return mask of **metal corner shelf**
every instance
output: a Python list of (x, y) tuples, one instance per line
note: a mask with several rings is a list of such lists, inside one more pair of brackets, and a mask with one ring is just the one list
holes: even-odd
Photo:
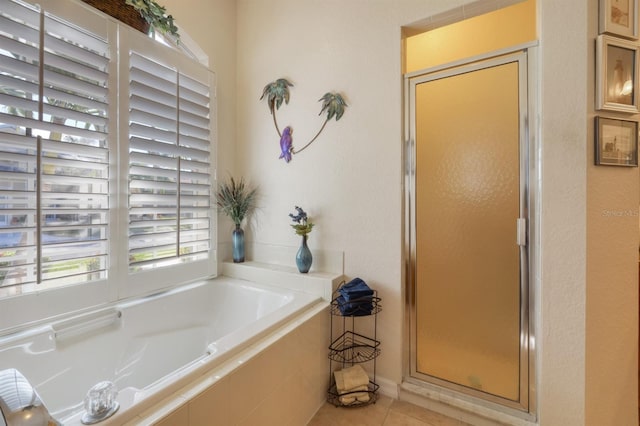
[(379, 347), (380, 342), (357, 333), (347, 330), (329, 345), (329, 358), (334, 361), (345, 363), (359, 363), (369, 361), (374, 359), (379, 355), (380, 351)]
[[(376, 382), (376, 359), (380, 354), (380, 342), (377, 338), (377, 315), (382, 309), (381, 301), (375, 290), (373, 296), (349, 301), (349, 302), (339, 299), (339, 293), (336, 289), (330, 304), (331, 322), (331, 342), (328, 348), (330, 386), (327, 392), (327, 402), (337, 407), (353, 408), (371, 404), (377, 402), (379, 386)], [(341, 393), (337, 390), (333, 373), (336, 370), (367, 362), (371, 363), (372, 375), (370, 375), (367, 390), (363, 390)], [(356, 332), (356, 322), (367, 321), (366, 318), (372, 318), (373, 324), (373, 337)], [(342, 318), (342, 322), (338, 320), (334, 329), (334, 319)], [(338, 328), (338, 337), (334, 338), (334, 333)]]
[(366, 391), (355, 392), (349, 392), (341, 394), (336, 389), (335, 383), (332, 384), (327, 393), (327, 402), (328, 402), (337, 407), (353, 408), (371, 404), (376, 402), (378, 398), (378, 393), (379, 385), (374, 382), (370, 381), (368, 385), (367, 395), (368, 399), (362, 398), (362, 400), (358, 400), (357, 397), (355, 402), (348, 404), (343, 403), (344, 399), (347, 398), (354, 397), (354, 395), (361, 395)]
[(332, 316), (349, 317), (368, 316), (375, 315), (382, 310), (381, 301), (380, 297), (374, 296), (370, 299), (358, 299), (351, 301), (348, 303), (341, 303), (334, 293), (334, 296), (330, 304), (331, 306), (331, 312)]

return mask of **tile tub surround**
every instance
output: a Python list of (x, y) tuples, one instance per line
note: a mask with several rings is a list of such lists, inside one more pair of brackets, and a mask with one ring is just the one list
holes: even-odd
[(296, 426), (305, 425), (325, 401), (328, 382), (326, 348), (329, 335), (328, 306), (324, 304), (309, 311), (223, 365), (181, 389), (157, 405), (142, 413), (125, 425), (192, 426), (233, 425), (245, 426), (264, 425), (285, 425)]

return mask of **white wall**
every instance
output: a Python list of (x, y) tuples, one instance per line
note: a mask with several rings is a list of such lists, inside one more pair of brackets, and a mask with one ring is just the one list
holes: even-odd
[(588, 56), (587, 31), (587, 4), (581, 0), (567, 0), (563, 1), (543, 0), (539, 2), (540, 16), (541, 53), (540, 58), (541, 87), (542, 193), (541, 242), (541, 281), (537, 287), (539, 320), (537, 334), (539, 389), (539, 407), (541, 424), (558, 425), (585, 425), (585, 317), (586, 193), (587, 127)]
[[(384, 308), (379, 317), (379, 336), (382, 343), (377, 374), (398, 383), (402, 380), (403, 283), (402, 278), (402, 143), (401, 26), (469, 2), (445, 0), (216, 0), (211, 4), (189, 0), (165, 0), (167, 6), (189, 33), (208, 52), (218, 76), (219, 131), (221, 158), (238, 172), (260, 186), (261, 207), (247, 233), (248, 239), (261, 243), (297, 246), (300, 242), (291, 229), (287, 215), (297, 203), (305, 208), (317, 224), (310, 237), (310, 247), (345, 251), (345, 274), (362, 277), (381, 293)], [(637, 317), (635, 302), (621, 305), (620, 300), (637, 300), (637, 281), (630, 280), (626, 262), (618, 299), (598, 303), (606, 287), (601, 277), (616, 266), (596, 262), (597, 277), (590, 279), (590, 308), (598, 311), (589, 323), (587, 308), (587, 219), (599, 213), (595, 203), (587, 214), (587, 177), (599, 179), (588, 166), (592, 147), (588, 105), (593, 102), (593, 38), (588, 29), (597, 15), (597, 0), (538, 0), (540, 45), (539, 66), (541, 114), (539, 120), (541, 143), (541, 274), (536, 284), (537, 299), (538, 399), (541, 425), (592, 425), (604, 418), (623, 420), (616, 424), (637, 424), (636, 414), (631, 412), (628, 378), (633, 368), (629, 359), (637, 353), (637, 342), (612, 338), (612, 334), (623, 338), (637, 332), (637, 324), (609, 324), (596, 321), (621, 308), (626, 314), (616, 317), (626, 321)], [(294, 126), (294, 147), (303, 145), (321, 124), (319, 99), (327, 90), (343, 92), (349, 105), (342, 120), (329, 122), (325, 131), (314, 144), (287, 164), (279, 159), (278, 139), (265, 102), (258, 101), (264, 85), (282, 76), (293, 81), (290, 104), (279, 111), (280, 124)], [(637, 244), (637, 227), (629, 221), (616, 230), (616, 241), (600, 234), (589, 238), (589, 247), (628, 247)], [(612, 172), (612, 182), (633, 190), (637, 209), (638, 180)], [(597, 348), (614, 340), (619, 346), (617, 350), (608, 349), (587, 366), (587, 348)], [(584, 379), (598, 368), (597, 360), (605, 360), (607, 369), (623, 369), (620, 374), (598, 374), (596, 379)], [(585, 414), (587, 407), (599, 407), (601, 390), (609, 394), (607, 401), (626, 403), (604, 405), (596, 417)], [(232, 229), (221, 228), (219, 240), (229, 240), (224, 234)], [(623, 334), (617, 330), (623, 326), (636, 327)], [(611, 205), (610, 197), (599, 201)], [(618, 191), (619, 198), (629, 191)]]

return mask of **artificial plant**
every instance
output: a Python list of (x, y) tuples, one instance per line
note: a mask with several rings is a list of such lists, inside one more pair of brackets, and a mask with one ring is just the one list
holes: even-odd
[(157, 31), (163, 34), (173, 36), (178, 43), (180, 39), (177, 26), (174, 23), (174, 19), (172, 15), (168, 14), (165, 7), (160, 5), (154, 0), (126, 0), (126, 4), (134, 7), (149, 24), (154, 31)]

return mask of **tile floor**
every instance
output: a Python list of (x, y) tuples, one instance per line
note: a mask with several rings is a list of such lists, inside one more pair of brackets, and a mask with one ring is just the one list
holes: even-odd
[(461, 421), (450, 418), (407, 402), (396, 400), (380, 395), (375, 404), (356, 408), (338, 408), (326, 402), (306, 426), (471, 426)]

